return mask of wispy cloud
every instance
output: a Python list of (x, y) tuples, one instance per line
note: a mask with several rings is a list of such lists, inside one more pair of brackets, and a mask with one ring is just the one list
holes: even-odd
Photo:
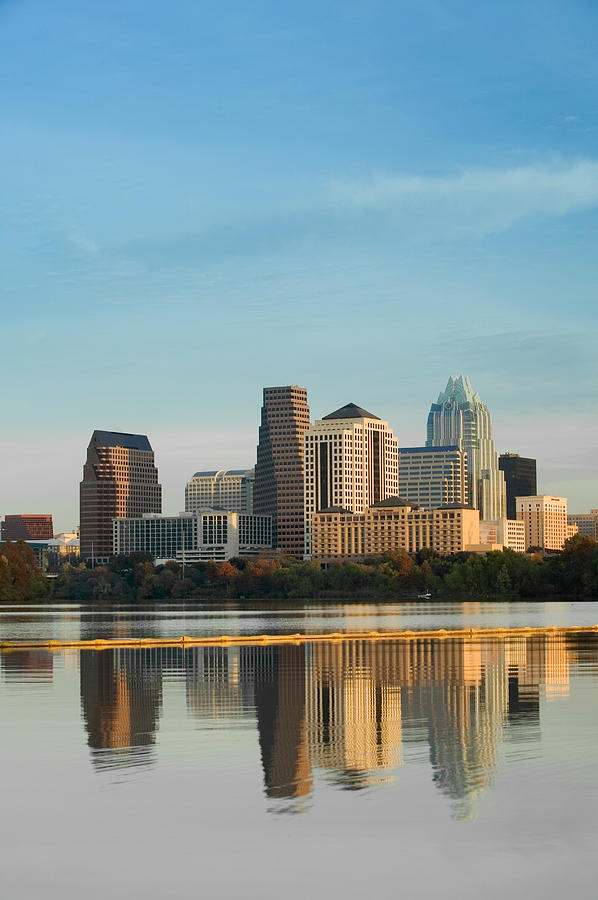
[(78, 232), (73, 232), (68, 234), (66, 240), (71, 244), (75, 246), (76, 248), (85, 252), (95, 254), (100, 250), (100, 245), (95, 241)]
[(278, 204), (264, 208), (258, 201), (250, 213), (246, 208), (222, 221), (204, 220), (195, 231), (129, 241), (111, 250), (129, 259), (141, 259), (156, 267), (195, 266), (232, 257), (274, 255), (295, 247), (307, 248), (311, 252), (331, 242), (363, 242), (399, 238), (403, 243), (478, 238), (507, 231), (527, 220), (547, 220), (598, 207), (598, 161), (589, 159), (567, 164), (537, 164), (508, 169), (467, 170), (451, 176), (418, 176), (407, 174), (389, 174), (353, 179), (318, 180), (299, 189), (291, 183), (281, 194)]
[(483, 235), (504, 231), (525, 219), (558, 217), (598, 206), (598, 161), (584, 160), (572, 164), (532, 165), (503, 170), (468, 170), (453, 176), (429, 177), (402, 175), (383, 175), (361, 180), (331, 182), (327, 191), (332, 207), (356, 212), (384, 214), (397, 225), (407, 225), (412, 228), (424, 227), (434, 233), (440, 231), (454, 235)]

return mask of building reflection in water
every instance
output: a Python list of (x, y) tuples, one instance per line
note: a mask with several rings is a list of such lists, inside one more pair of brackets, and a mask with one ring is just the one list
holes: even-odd
[(0, 658), (5, 680), (11, 682), (44, 683), (52, 683), (53, 673), (54, 656), (50, 651), (36, 650), (10, 650), (1, 654)]
[(310, 661), (306, 682), (309, 749), (313, 763), (334, 773), (331, 779), (347, 789), (356, 789), (386, 778), (385, 771), (396, 767), (401, 762), (401, 685), (386, 677), (392, 645), (352, 641), (335, 644), (315, 644), (311, 646)]
[[(300, 811), (308, 806), (317, 775), (344, 789), (362, 789), (389, 779), (412, 750), (427, 745), (434, 784), (451, 804), (456, 818), (475, 818), (480, 797), (491, 787), (501, 751), (511, 743), (537, 742), (540, 737), (542, 701), (556, 701), (568, 695), (571, 663), (579, 663), (581, 672), (598, 663), (598, 641), (595, 635), (570, 635), (556, 630), (552, 633), (507, 636), (503, 639), (427, 639), (330, 642), (246, 647), (116, 649), (80, 652), (80, 680), (82, 713), (93, 764), (98, 769), (154, 763), (165, 679), (184, 683), (187, 713), (212, 729), (219, 719), (223, 733), (236, 722), (255, 723), (261, 755), (265, 793), (274, 809)], [(0, 663), (5, 681), (51, 681), (55, 656), (41, 651), (19, 651), (0, 654)]]
[(82, 712), (93, 762), (99, 769), (125, 765), (149, 765), (153, 760), (153, 749), (162, 701), (162, 675), (164, 650), (140, 650), (124, 648), (100, 651), (82, 651), (80, 659), (80, 677)]
[[(268, 797), (280, 800), (300, 798), (310, 794), (312, 787), (310, 756), (307, 740), (306, 719), (306, 657), (304, 645), (284, 645), (266, 648), (243, 647), (242, 666), (244, 678), (250, 677), (254, 687), (254, 700), (266, 793)], [(301, 809), (301, 805), (290, 808)]]

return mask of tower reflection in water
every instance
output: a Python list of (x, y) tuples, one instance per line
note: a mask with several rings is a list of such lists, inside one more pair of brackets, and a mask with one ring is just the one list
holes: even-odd
[(82, 713), (94, 765), (100, 768), (122, 765), (146, 765), (153, 761), (153, 752), (162, 700), (162, 663), (160, 651), (123, 649), (106, 650), (101, 652), (81, 651), (80, 674)]
[[(578, 658), (579, 649), (596, 664), (598, 643), (594, 636), (582, 638), (559, 632), (494, 640), (414, 639), (408, 642), (378, 640), (257, 647), (81, 651), (80, 659), (82, 713), (94, 766), (99, 768), (151, 764), (156, 760), (156, 739), (163, 702), (164, 677), (184, 683), (188, 714), (212, 728), (219, 719), (224, 742), (233, 718), (257, 726), (266, 796), (273, 802), (273, 809), (300, 811), (307, 807), (317, 776), (344, 789), (358, 790), (390, 779), (409, 752), (427, 744), (434, 783), (452, 804), (456, 818), (474, 818), (478, 799), (492, 784), (502, 744), (540, 740), (541, 696), (547, 701), (568, 695), (570, 665)], [(6, 676), (15, 677), (9, 655), (2, 658)], [(33, 662), (19, 658), (19, 665), (31, 678)], [(48, 675), (48, 657), (39, 658), (40, 674)]]

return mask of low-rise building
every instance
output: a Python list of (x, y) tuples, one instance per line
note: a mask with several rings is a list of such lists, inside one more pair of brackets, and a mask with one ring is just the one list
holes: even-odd
[(589, 513), (579, 514), (568, 514), (567, 519), (569, 525), (577, 525), (579, 534), (585, 536), (590, 537), (595, 540), (598, 540), (598, 509), (592, 509)]
[(565, 542), (570, 535), (567, 528), (567, 498), (547, 495), (516, 497), (517, 519), (524, 522), (525, 532), (525, 548), (527, 552), (531, 549), (548, 550), (562, 550)]
[(0, 540), (5, 541), (44, 541), (53, 538), (53, 522), (51, 514), (18, 514), (16, 515), (6, 515), (1, 529)]
[(80, 555), (80, 544), (78, 532), (58, 533), (53, 539), (48, 541), (48, 553), (49, 567), (52, 569), (59, 568), (64, 562), (74, 563), (78, 562)]
[(515, 520), (504, 518), (492, 520), (485, 520), (480, 522), (480, 540), (484, 543), (489, 543), (501, 545), (501, 546), (521, 553), (525, 552), (525, 523), (521, 520)]
[(479, 511), (458, 503), (430, 511), (422, 510), (399, 498), (393, 497), (376, 503), (361, 513), (355, 513), (339, 508), (329, 508), (313, 515), (312, 559), (320, 563), (340, 559), (359, 559), (395, 551), (415, 552), (428, 547), (443, 555), (467, 550), (469, 545), (479, 545)]
[(272, 526), (271, 517), (241, 513), (214, 508), (195, 513), (184, 512), (176, 516), (146, 514), (139, 518), (115, 518), (113, 525), (113, 555), (129, 555), (140, 552), (148, 553), (157, 561), (176, 560), (188, 563), (210, 561), (224, 561), (237, 556), (254, 556), (272, 548)]

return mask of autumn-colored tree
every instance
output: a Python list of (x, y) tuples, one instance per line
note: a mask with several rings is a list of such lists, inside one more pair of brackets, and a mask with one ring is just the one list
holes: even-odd
[(44, 592), (46, 585), (45, 579), (38, 566), (32, 549), (23, 541), (12, 542), (8, 541), (0, 547), (0, 600), (21, 600), (34, 599)]
[(222, 583), (228, 583), (237, 576), (239, 575), (239, 570), (229, 562), (224, 561), (218, 563), (216, 566), (216, 574), (215, 572), (216, 581)]

